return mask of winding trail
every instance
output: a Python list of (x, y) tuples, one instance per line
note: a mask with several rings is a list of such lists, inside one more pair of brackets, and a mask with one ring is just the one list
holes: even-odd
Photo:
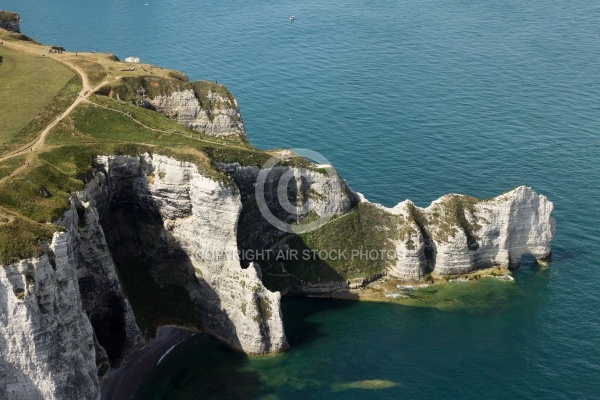
[[(62, 121), (70, 115), (73, 110), (77, 108), (80, 104), (86, 102), (102, 108), (123, 114), (139, 125), (149, 130), (161, 133), (176, 135), (215, 146), (225, 146), (242, 150), (251, 150), (247, 147), (225, 142), (187, 135), (176, 130), (168, 131), (158, 129), (148, 126), (136, 119), (129, 113), (102, 105), (94, 102), (89, 99), (91, 95), (100, 88), (108, 83), (115, 81), (121, 78), (120, 76), (112, 76), (93, 87), (91, 86), (89, 77), (83, 69), (74, 63), (67, 60), (59, 55), (53, 55), (51, 54), (47, 57), (64, 65), (79, 75), (82, 83), (82, 88), (77, 97), (70, 105), (67, 109), (62, 112), (41, 131), (35, 140), (15, 150), (11, 151), (4, 155), (0, 156), (0, 163), (18, 157), (24, 157), (23, 164), (12, 171), (6, 176), (0, 179), (0, 185), (2, 185), (8, 180), (23, 173), (41, 161), (37, 155), (47, 148), (46, 139), (51, 131)], [(34, 56), (40, 55), (21, 43), (4, 42), (4, 46), (16, 51)], [(0, 217), (4, 217), (11, 220), (16, 216), (0, 205)]]
[[(65, 111), (60, 114), (49, 124), (44, 128), (36, 140), (27, 144), (19, 149), (8, 154), (0, 158), (0, 162), (23, 155), (32, 153), (40, 150), (43, 148), (47, 135), (54, 127), (74, 110), (81, 102), (89, 97), (92, 92), (108, 82), (102, 82), (97, 87), (93, 88), (90, 87), (88, 76), (81, 68), (69, 62), (51, 57), (56, 61), (60, 62), (76, 72), (81, 77), (82, 83), (82, 89), (75, 100)], [(20, 168), (13, 172), (14, 175)], [(13, 49), (18, 51), (18, 48)]]
[(90, 87), (87, 76), (81, 68), (66, 62), (62, 62), (76, 70), (82, 79), (82, 84), (83, 88), (74, 101), (65, 111), (60, 114), (49, 124), (42, 130), (39, 136), (36, 140), (9, 154), (0, 158), (0, 162), (23, 155), (38, 152), (44, 148), (46, 138), (52, 129), (65, 118), (80, 104), (88, 99), (91, 94), (110, 81), (106, 80), (94, 87)]
[[(82, 82), (82, 89), (72, 104), (43, 129), (37, 138), (33, 141), (15, 151), (13, 151), (6, 155), (0, 157), (0, 163), (10, 159), (18, 157), (25, 156), (23, 164), (11, 172), (5, 177), (0, 180), (0, 185), (2, 185), (9, 179), (11, 179), (21, 174), (31, 167), (38, 160), (37, 153), (45, 148), (45, 140), (51, 130), (74, 110), (81, 102), (85, 100), (97, 89), (109, 81), (104, 81), (95, 87), (91, 88), (88, 77), (84, 70), (77, 66), (62, 59), (54, 57), (49, 57), (54, 60), (61, 63), (78, 74)], [(0, 217), (4, 217), (10, 222), (15, 218), (16, 214), (0, 206)], [(22, 47), (6, 41), (3, 45), (15, 51), (24, 52)], [(28, 219), (24, 216), (21, 217)]]
[(38, 139), (31, 147), (32, 150), (42, 150), (46, 138), (48, 134), (52, 129), (75, 109), (79, 104), (90, 96), (92, 92), (108, 82), (102, 82), (96, 87), (92, 89), (90, 86), (87, 74), (79, 67), (65, 61), (61, 61), (61, 62), (77, 72), (80, 76), (82, 80), (82, 85), (83, 87), (78, 96), (72, 104), (42, 131)]
[[(36, 161), (37, 154), (46, 148), (45, 142), (48, 135), (58, 124), (71, 114), (72, 111), (84, 102), (88, 102), (102, 108), (123, 114), (139, 125), (149, 130), (162, 133), (176, 135), (212, 145), (221, 146), (225, 146), (242, 150), (250, 150), (248, 147), (227, 142), (222, 142), (205, 138), (191, 136), (177, 131), (167, 131), (153, 128), (132, 117), (129, 113), (102, 105), (89, 100), (90, 96), (101, 87), (108, 83), (112, 82), (121, 78), (120, 76), (110, 76), (110, 79), (106, 79), (94, 87), (91, 86), (89, 77), (83, 69), (74, 63), (57, 54), (48, 54), (47, 57), (64, 65), (79, 75), (82, 83), (82, 88), (77, 97), (69, 107), (61, 113), (41, 131), (35, 140), (17, 149), (0, 156), (0, 162), (5, 161), (16, 157), (27, 156), (23, 165), (17, 168), (7, 177), (0, 179), (0, 186), (8, 178), (13, 177), (23, 172)], [(21, 43), (5, 41), (3, 45), (12, 50), (39, 57), (38, 49), (33, 49)]]

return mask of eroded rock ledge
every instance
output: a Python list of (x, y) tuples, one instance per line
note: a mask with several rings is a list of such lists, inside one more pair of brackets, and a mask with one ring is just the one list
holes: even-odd
[(217, 83), (206, 81), (191, 82), (183, 75), (174, 75), (169, 79), (149, 75), (132, 78), (125, 78), (114, 84), (102, 88), (98, 93), (122, 100), (131, 102), (138, 105), (158, 112), (187, 128), (210, 136), (223, 137), (236, 137), (245, 140), (246, 133), (237, 100), (225, 87)]

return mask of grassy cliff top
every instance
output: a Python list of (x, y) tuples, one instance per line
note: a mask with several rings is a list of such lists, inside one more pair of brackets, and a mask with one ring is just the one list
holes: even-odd
[(225, 184), (233, 184), (211, 157), (226, 161), (259, 162), (264, 158), (263, 153), (238, 140), (215, 139), (187, 129), (157, 113), (137, 107), (129, 103), (91, 94), (81, 97), (87, 92), (92, 92), (104, 84), (137, 79), (141, 76), (150, 75), (164, 82), (190, 82), (179, 72), (143, 64), (126, 64), (107, 54), (63, 52), (59, 54), (50, 52), (51, 46), (40, 45), (26, 37), (0, 29), (0, 41), (5, 42), (0, 47), (0, 87), (4, 88), (0, 100), (0, 264), (42, 254), (38, 242), (49, 239), (60, 227), (51, 224), (68, 208), (70, 193), (82, 189), (91, 172), (95, 156), (106, 154), (123, 154), (136, 155), (146, 152), (153, 152), (196, 163), (200, 172)]
[(24, 143), (24, 140), (33, 139), (28, 125), (44, 114), (44, 108), (52, 101), (56, 102), (60, 101), (57, 97), (62, 90), (76, 74), (61, 63), (47, 57), (34, 57), (11, 49), (6, 46), (0, 46), (0, 55), (2, 62), (0, 66), (0, 86), (2, 90), (2, 96), (0, 96), (0, 146), (0, 151), (5, 151), (8, 147)]
[[(221, 169), (220, 163), (235, 163), (258, 166), (263, 164), (275, 153), (257, 150), (241, 138), (215, 138), (188, 129), (156, 112), (135, 106), (139, 88), (143, 87), (152, 95), (164, 94), (174, 90), (191, 89), (203, 105), (210, 103), (209, 92), (233, 103), (235, 99), (225, 87), (211, 82), (191, 82), (180, 72), (146, 64), (121, 63), (114, 55), (89, 52), (51, 52), (61, 44), (42, 45), (25, 36), (0, 29), (0, 58), (0, 87), (6, 88), (0, 100), (0, 264), (42, 254), (37, 244), (41, 239), (48, 240), (60, 227), (52, 225), (68, 207), (70, 194), (83, 188), (91, 173), (96, 155), (123, 154), (135, 156), (146, 152), (165, 155), (197, 164), (200, 173), (228, 185), (234, 184)], [(304, 159), (292, 159), (287, 164), (311, 167)], [(119, 93), (118, 98), (107, 96), (111, 91)]]

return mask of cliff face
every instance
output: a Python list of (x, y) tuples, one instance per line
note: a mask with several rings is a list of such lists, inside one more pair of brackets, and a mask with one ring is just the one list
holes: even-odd
[[(0, 382), (0, 394), (5, 398), (99, 398), (99, 380), (109, 368), (121, 365), (161, 324), (172, 324), (205, 331), (248, 353), (262, 354), (280, 351), (287, 347), (280, 306), (280, 293), (266, 290), (259, 265), (248, 261), (246, 269), (241, 268), (238, 250), (273, 248), (299, 236), (276, 230), (256, 208), (255, 185), (260, 169), (233, 164), (221, 165), (237, 185), (220, 176), (209, 177), (200, 173), (196, 165), (162, 156), (145, 154), (141, 156), (98, 156), (96, 172), (83, 191), (72, 196), (71, 206), (60, 222), (67, 230), (56, 234), (42, 257), (3, 267), (0, 271)], [(320, 229), (335, 228), (324, 237), (349, 234), (336, 226), (358, 212), (358, 220), (367, 219), (373, 232), (384, 231), (384, 236), (372, 235), (376, 244), (391, 243), (397, 258), (383, 271), (351, 279), (321, 280), (323, 271), (317, 271), (316, 280), (293, 285), (292, 292), (315, 296), (328, 296), (338, 291), (362, 286), (385, 274), (405, 280), (420, 280), (428, 274), (451, 276), (493, 266), (515, 267), (525, 253), (542, 260), (550, 256), (550, 242), (554, 233), (551, 201), (524, 186), (485, 202), (460, 195), (447, 195), (420, 209), (407, 200), (390, 209), (372, 204), (349, 190), (343, 181), (309, 168), (282, 166), (271, 169), (265, 184), (265, 199), (272, 211), (285, 221), (277, 189), (283, 177), (289, 177), (286, 193), (289, 200), (308, 203), (315, 219), (326, 216), (339, 217)], [(164, 309), (146, 308), (161, 303)], [(308, 246), (309, 236), (300, 236)], [(368, 204), (371, 215), (362, 209)], [(279, 276), (290, 276), (284, 269)]]
[[(173, 323), (211, 333), (247, 353), (262, 354), (280, 351), (287, 347), (280, 306), (280, 294), (268, 291), (261, 282), (260, 270), (253, 265), (243, 270), (237, 257), (237, 224), (242, 205), (238, 191), (231, 185), (201, 175), (196, 165), (157, 155), (140, 157), (118, 156), (99, 157), (97, 161), (99, 170), (83, 191), (73, 195), (70, 208), (59, 222), (67, 231), (56, 235), (42, 257), (2, 267), (0, 273), (0, 398), (36, 399), (99, 398), (99, 376), (103, 377), (110, 367), (119, 367), (143, 342), (138, 324), (145, 326), (143, 333), (149, 338), (160, 323)], [(187, 298), (191, 303), (190, 313), (182, 320), (163, 319), (169, 315), (160, 315), (148, 325), (143, 325), (146, 318), (155, 317), (139, 307), (142, 295), (149, 295), (158, 302), (173, 296), (168, 313), (176, 314)], [(134, 270), (133, 280), (152, 279), (156, 292), (142, 294), (135, 290), (136, 285), (123, 288), (116, 274), (117, 266), (124, 283), (132, 282), (127, 262), (134, 258), (146, 263), (143, 271)], [(151, 239), (139, 234), (131, 244), (129, 220), (122, 218), (125, 213), (144, 226), (133, 225), (135, 231), (148, 231)], [(135, 317), (129, 299), (139, 305)]]
[(545, 196), (536, 194), (531, 188), (523, 186), (485, 202), (459, 195), (447, 195), (435, 201), (425, 209), (415, 207), (409, 199), (386, 211), (401, 217), (408, 232), (405, 237), (395, 241), (396, 253), (400, 255), (389, 271), (390, 275), (403, 279), (419, 279), (430, 273), (445, 276), (464, 274), (480, 269), (496, 266), (513, 268), (518, 265), (523, 255), (530, 254), (539, 260), (546, 260), (551, 254), (550, 243), (554, 235), (555, 222), (551, 215), (553, 205)]
[[(241, 207), (240, 195), (234, 187), (201, 175), (196, 165), (157, 155), (138, 157), (103, 157), (98, 160), (104, 171), (108, 195), (102, 197), (112, 199), (114, 205), (123, 195), (133, 210), (156, 210), (158, 214), (151, 218), (144, 212), (137, 215), (151, 230), (159, 228), (152, 240), (151, 247), (142, 246), (145, 252), (136, 256), (159, 265), (150, 271), (159, 285), (183, 284), (191, 302), (196, 327), (221, 338), (248, 353), (260, 354), (280, 351), (287, 347), (280, 310), (280, 294), (269, 292), (263, 285), (255, 267), (242, 269), (237, 258), (237, 225)], [(186, 266), (181, 273), (187, 275), (179, 283), (169, 282), (174, 271), (161, 272), (160, 263), (171, 263), (174, 256), (179, 267)], [(134, 193), (136, 197), (128, 197), (123, 189)]]
[(385, 276), (405, 281), (428, 280), (432, 278), (448, 278), (494, 267), (512, 268), (517, 267), (523, 255), (531, 255), (541, 262), (546, 261), (551, 255), (550, 243), (554, 235), (555, 222), (551, 215), (553, 205), (547, 198), (526, 187), (520, 187), (493, 199), (482, 200), (460, 195), (447, 195), (435, 201), (427, 208), (419, 208), (407, 199), (391, 209), (372, 203), (361, 197), (359, 204), (347, 212), (342, 212), (325, 225), (312, 231), (294, 235), (280, 235), (271, 247), (277, 254), (283, 252), (283, 258), (262, 263), (265, 284), (270, 288), (289, 293), (320, 297), (353, 296), (348, 290), (362, 287)]
[(202, 104), (194, 90), (188, 89), (157, 96), (148, 100), (150, 105), (160, 113), (190, 129), (212, 136), (245, 136), (245, 130), (238, 105), (235, 98), (212, 91), (208, 91)]
[(5, 29), (12, 32), (20, 33), (20, 18), (19, 14), (14, 13), (6, 11), (0, 11), (0, 28)]
[(71, 199), (71, 207), (58, 223), (66, 228), (70, 235), (70, 245), (73, 250), (73, 261), (76, 269), (82, 305), (94, 329), (94, 341), (96, 352), (96, 360), (99, 377), (103, 377), (110, 367), (119, 367), (128, 359), (131, 353), (143, 345), (143, 340), (132, 309), (118, 278), (115, 264), (107, 244), (97, 209), (90, 204), (97, 198), (101, 209), (106, 202), (108, 193), (98, 180), (94, 180), (87, 185), (85, 190), (74, 194)]
[(75, 251), (69, 233), (56, 233), (44, 256), (0, 268), (0, 351), (0, 399), (96, 399), (100, 398), (93, 329), (88, 318), (83, 310), (77, 278)]

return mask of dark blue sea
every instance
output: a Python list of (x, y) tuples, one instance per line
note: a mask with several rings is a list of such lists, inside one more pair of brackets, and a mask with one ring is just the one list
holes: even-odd
[[(462, 286), (448, 289), (431, 308), (290, 298), (283, 302), (290, 351), (272, 358), (249, 358), (236, 353), (214, 340), (198, 334), (171, 351), (139, 393), (138, 399), (561, 399), (600, 399), (600, 2), (581, 0), (484, 1), (480, 0), (309, 0), (299, 1), (133, 0), (3, 0), (0, 7), (22, 13), (22, 31), (39, 41), (73, 50), (109, 51), (121, 57), (138, 56), (142, 61), (180, 70), (194, 80), (212, 80), (226, 85), (238, 98), (250, 141), (259, 148), (304, 147), (319, 152), (329, 159), (351, 186), (371, 200), (390, 206), (409, 197), (422, 207), (445, 193), (453, 192), (488, 198), (524, 183), (553, 200), (557, 225), (553, 261), (547, 269), (527, 260), (515, 275), (516, 284)], [(387, 381), (367, 390), (363, 381)]]

